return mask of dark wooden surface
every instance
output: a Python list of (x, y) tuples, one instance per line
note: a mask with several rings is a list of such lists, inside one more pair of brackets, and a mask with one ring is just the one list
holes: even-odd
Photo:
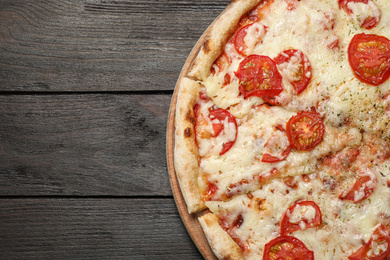
[(194, 1), (178, 0), (120, 0), (0, 0), (0, 259), (203, 259), (191, 240), (181, 220), (174, 201), (168, 177), (165, 146), (168, 111), (176, 81), (188, 55), (202, 33), (227, 5), (229, 0), (198, 0)]

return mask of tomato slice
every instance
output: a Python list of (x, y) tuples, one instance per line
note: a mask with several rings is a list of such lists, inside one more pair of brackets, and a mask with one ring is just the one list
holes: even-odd
[(296, 9), (299, 1), (301, 0), (286, 0), (287, 4), (287, 10), (291, 11)]
[[(237, 52), (242, 55), (247, 55), (248, 46), (246, 40), (245, 42), (245, 37), (246, 37), (248, 33), (252, 33), (255, 38), (253, 43), (251, 44), (255, 45), (260, 42), (264, 35), (266, 31), (266, 27), (263, 25), (259, 23), (254, 23), (246, 25), (239, 30), (238, 31), (234, 39), (234, 46)], [(252, 48), (255, 46), (251, 46)]]
[[(379, 13), (376, 17), (368, 16), (362, 23), (360, 28), (371, 29), (376, 26), (376, 25), (380, 20), (381, 17), (380, 10), (375, 3), (375, 2), (368, 0), (339, 0), (339, 7), (341, 8), (350, 15), (354, 12), (348, 7), (349, 2), (350, 3), (362, 3), (370, 6), (367, 8), (375, 8), (377, 13)], [(354, 14), (359, 17), (360, 14)]]
[(234, 124), (235, 135), (234, 140), (231, 140), (224, 143), (221, 150), (220, 155), (222, 155), (225, 153), (232, 147), (236, 140), (237, 136), (237, 123), (235, 117), (228, 112), (227, 110), (221, 109), (215, 109), (210, 111), (210, 115), (209, 116), (212, 123), (212, 125), (214, 132), (214, 137), (215, 137), (221, 134), (225, 127), (225, 121), (226, 119), (228, 124)]
[[(320, 224), (322, 219), (322, 215), (321, 211), (319, 207), (315, 202), (311, 201), (301, 201), (296, 203), (289, 207), (284, 216), (281, 223), (281, 235), (287, 235), (295, 231), (300, 230), (304, 230), (316, 226)], [(298, 215), (298, 219), (294, 214), (295, 210)]]
[(230, 60), (226, 52), (224, 51), (214, 62), (213, 66), (211, 68), (211, 73), (214, 74), (217, 72), (216, 69), (217, 67), (218, 69), (218, 71), (222, 71), (228, 67), (231, 61)]
[(272, 106), (276, 106), (281, 104), (275, 96), (274, 97), (270, 97), (264, 96), (262, 98), (264, 102), (265, 103)]
[(307, 248), (303, 242), (298, 239), (294, 237), (288, 236), (279, 236), (266, 244), (264, 250), (263, 260), (281, 260), (285, 259), (294, 260), (314, 260), (314, 253)]
[(375, 229), (372, 236), (366, 244), (365, 244), (359, 249), (348, 257), (348, 259), (353, 260), (359, 260), (363, 259), (372, 260), (383, 260), (390, 255), (390, 239), (389, 228), (383, 225), (381, 225)]
[[(212, 109), (210, 108), (206, 111), (209, 113), (201, 112), (201, 104), (194, 105), (194, 112), (196, 120), (195, 129), (195, 134), (197, 138), (207, 139), (214, 138), (222, 134), (231, 135), (227, 139), (227, 141), (222, 144), (221, 150), (219, 155), (226, 153), (234, 144), (236, 140), (237, 136), (237, 123), (235, 117), (226, 110), (222, 109)], [(232, 138), (231, 133), (224, 133), (225, 126), (231, 126), (232, 123), (234, 126), (234, 138)], [(227, 130), (232, 132), (232, 129)]]
[(260, 20), (263, 17), (264, 13), (267, 9), (273, 2), (275, 0), (263, 0), (258, 4), (250, 11), (243, 16), (240, 21), (238, 25), (239, 27), (240, 28), (247, 25)]
[(214, 183), (208, 182), (206, 179), (206, 182), (207, 184), (206, 189), (203, 194), (203, 199), (204, 201), (208, 201), (212, 200), (216, 193), (217, 193), (218, 189), (217, 185)]
[(244, 241), (241, 241), (236, 232), (240, 227), (243, 224), (244, 220), (243, 216), (241, 213), (236, 216), (233, 217), (228, 215), (219, 217), (219, 223), (220, 225), (230, 236), (240, 247), (243, 251), (247, 250), (246, 249), (246, 245)]
[(279, 128), (274, 130), (274, 132), (268, 141), (265, 143), (264, 148), (265, 153), (264, 151), (261, 161), (264, 162), (271, 163), (278, 162), (283, 160), (287, 157), (291, 150), (291, 147), (287, 137), (284, 129), (283, 128)]
[(363, 28), (370, 29), (374, 27), (378, 23), (378, 19), (374, 17), (369, 17), (365, 19), (361, 26)]
[[(194, 112), (196, 120), (195, 121), (195, 135), (197, 138), (208, 139), (212, 137), (212, 133), (209, 130), (208, 125), (209, 127), (206, 117), (199, 111), (201, 110), (201, 106), (198, 104), (197, 103), (194, 107)], [(205, 96), (204, 95), (200, 95), (200, 97), (205, 98)]]
[(311, 66), (310, 62), (306, 56), (302, 51), (294, 49), (290, 49), (282, 52), (274, 59), (277, 64), (279, 69), (285, 72), (289, 81), (297, 92), (299, 94), (306, 89), (310, 81), (312, 72), (311, 71)]
[(321, 118), (319, 114), (315, 112), (304, 111), (300, 111), (296, 116), (291, 117), (287, 124), (286, 130), (288, 139), (292, 147), (298, 150), (310, 151), (311, 150), (322, 141), (325, 130), (325, 127)]
[(350, 149), (343, 150), (339, 152), (324, 159), (324, 164), (339, 173), (341, 173), (348, 170), (353, 162), (356, 161), (356, 160), (360, 153), (359, 149), (355, 148), (348, 148)]
[(201, 100), (205, 100), (206, 101), (210, 100), (210, 98), (207, 94), (206, 90), (203, 90), (199, 92), (199, 97)]
[(245, 98), (252, 96), (256, 96), (260, 97), (264, 96), (271, 97), (275, 96), (279, 94), (283, 91), (282, 78), (280, 74), (277, 69), (276, 64), (270, 57), (266, 56), (254, 55), (250, 55), (241, 62), (238, 69), (235, 73), (240, 82), (239, 91), (243, 94)]
[(357, 203), (365, 199), (372, 194), (376, 187), (377, 183), (377, 179), (375, 173), (370, 170), (371, 169), (367, 169), (360, 173), (351, 189), (347, 192), (342, 193), (339, 197), (340, 199), (345, 200), (350, 200), (354, 202), (355, 203)]
[(363, 82), (373, 85), (379, 85), (388, 79), (390, 75), (390, 40), (385, 37), (372, 34), (366, 34), (362, 33), (354, 36), (351, 41), (348, 48), (348, 53), (349, 63), (356, 77)]

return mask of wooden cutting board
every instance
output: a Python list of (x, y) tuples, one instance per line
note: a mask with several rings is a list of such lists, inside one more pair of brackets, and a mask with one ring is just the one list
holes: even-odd
[(169, 177), (175, 201), (182, 220), (190, 236), (200, 252), (206, 260), (217, 260), (217, 259), (210, 247), (197, 218), (203, 214), (203, 212), (195, 214), (189, 214), (187, 208), (186, 204), (182, 195), (176, 175), (174, 165), (174, 145), (175, 140), (174, 136), (175, 128), (174, 123), (176, 103), (177, 101), (178, 87), (182, 79), (187, 73), (191, 65), (201, 48), (209, 29), (207, 29), (200, 38), (189, 55), (183, 67), (178, 79), (172, 99), (168, 118), (166, 138), (166, 144), (167, 162)]

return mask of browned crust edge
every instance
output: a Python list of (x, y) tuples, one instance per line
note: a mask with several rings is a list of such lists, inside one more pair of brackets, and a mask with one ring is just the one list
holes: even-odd
[(198, 218), (206, 237), (209, 242), (214, 253), (218, 259), (235, 260), (239, 260), (244, 259), (241, 248), (237, 244), (219, 224), (218, 218), (212, 213), (208, 213)]
[(195, 140), (195, 118), (193, 109), (201, 87), (200, 83), (187, 78), (182, 78), (179, 83), (178, 97), (178, 101), (176, 105), (175, 126), (175, 140), (174, 155), (175, 169), (181, 191), (188, 208), (188, 213), (193, 213), (201, 210), (205, 208), (197, 183), (199, 172), (198, 158), (199, 158), (197, 147)]
[(264, 0), (236, 0), (231, 2), (221, 14), (210, 26), (203, 35), (197, 45), (200, 48), (188, 71), (181, 74), (176, 87), (178, 92), (176, 108), (175, 123), (175, 140), (174, 157), (175, 169), (183, 196), (186, 202), (189, 214), (206, 209), (202, 199), (202, 195), (198, 188), (197, 183), (199, 175), (199, 157), (195, 140), (195, 132), (194, 130), (195, 120), (193, 108), (201, 88), (200, 82), (204, 81), (209, 75), (211, 67), (216, 59), (222, 52), (225, 44), (234, 31), (241, 17), (259, 3)]
[(259, 3), (264, 0), (236, 0), (231, 2), (221, 14), (210, 26), (205, 33), (205, 37), (202, 45), (197, 57), (194, 61), (188, 75), (190, 77), (197, 80), (204, 81), (210, 74), (210, 69), (214, 62), (222, 52), (225, 44), (234, 32), (239, 21), (243, 15), (251, 10)]
[[(183, 196), (189, 214), (204, 211), (206, 207), (202, 197), (202, 192), (198, 189), (199, 167), (199, 157), (198, 150), (195, 139), (195, 119), (193, 108), (195, 104), (202, 86), (201, 82), (205, 80), (210, 74), (210, 70), (214, 62), (222, 52), (225, 45), (228, 40), (234, 32), (238, 23), (242, 16), (263, 0), (233, 0), (221, 14), (209, 27), (199, 40), (196, 46), (190, 55), (177, 82), (175, 93), (177, 92), (174, 120), (175, 129), (174, 134), (175, 139), (174, 144), (174, 152), (173, 159), (175, 171), (181, 192)], [(220, 259), (243, 259), (242, 250), (226, 232), (222, 228), (219, 224), (218, 218), (213, 213), (206, 213), (198, 219), (206, 237), (215, 255)]]

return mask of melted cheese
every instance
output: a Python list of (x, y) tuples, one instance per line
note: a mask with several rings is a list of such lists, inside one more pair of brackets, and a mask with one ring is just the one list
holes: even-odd
[[(312, 207), (303, 207), (290, 212), (290, 222), (299, 224), (301, 229), (292, 234), (302, 241), (315, 255), (315, 259), (345, 259), (371, 238), (373, 232), (382, 220), (390, 217), (390, 190), (387, 184), (390, 180), (390, 160), (378, 163), (359, 162), (358, 166), (364, 169), (360, 174), (370, 176), (370, 181), (354, 193), (354, 201), (339, 199), (341, 192), (353, 186), (353, 178), (345, 183), (333, 183), (338, 186), (334, 190), (327, 181), (332, 179), (334, 172), (321, 164), (322, 159), (347, 147), (360, 147), (368, 141), (363, 138), (362, 132), (388, 138), (390, 119), (390, 81), (377, 87), (360, 82), (353, 74), (348, 61), (347, 48), (353, 36), (362, 32), (382, 35), (390, 39), (390, 0), (369, 0), (367, 4), (351, 2), (347, 6), (352, 11), (352, 15), (339, 8), (337, 0), (304, 0), (297, 2), (296, 9), (288, 10), (287, 1), (275, 0), (261, 21), (248, 32), (244, 40), (251, 54), (266, 55), (272, 58), (289, 49), (300, 49), (308, 58), (312, 67), (312, 78), (308, 87), (299, 95), (294, 95), (290, 81), (295, 79), (296, 72), (301, 69), (300, 56), (296, 56), (291, 62), (277, 66), (283, 78), (284, 90), (280, 96), (283, 106), (266, 107), (260, 97), (250, 97), (246, 99), (238, 92), (239, 82), (234, 74), (244, 57), (238, 54), (231, 40), (226, 45), (225, 51), (232, 61), (229, 66), (209, 77), (204, 83), (208, 95), (216, 106), (230, 111), (237, 118), (238, 128), (236, 144), (223, 156), (213, 152), (205, 152), (200, 163), (202, 173), (219, 188), (215, 198), (221, 198), (230, 192), (236, 196), (227, 201), (210, 201), (205, 204), (217, 216), (234, 219), (241, 213), (244, 222), (234, 231), (239, 240), (247, 243), (246, 259), (261, 259), (265, 243), (280, 235), (280, 223), (287, 209), (297, 201), (310, 199), (318, 204), (322, 212), (322, 227), (307, 228), (302, 219), (312, 220), (316, 215)], [(314, 106), (324, 119), (326, 127), (323, 141), (310, 152), (292, 151), (285, 160), (275, 163), (260, 162), (267, 142), (271, 137), (276, 125), (283, 125), (300, 110), (307, 110)], [(253, 180), (258, 176), (267, 178), (274, 167), (278, 169), (282, 176), (293, 176), (298, 184), (296, 189), (290, 187), (280, 179), (271, 179), (262, 186)], [(377, 25), (368, 32), (359, 26), (368, 16), (378, 19), (383, 13)], [(390, 246), (386, 244), (374, 245), (370, 254), (376, 254)], [(355, 203), (365, 196), (364, 187), (375, 187), (368, 199)], [(223, 86), (226, 73), (232, 77), (230, 84)], [(301, 174), (310, 174), (310, 182), (302, 181)], [(231, 188), (231, 184), (242, 183), (243, 179), (247, 185)], [(228, 132), (233, 133), (230, 126), (225, 126)], [(259, 201), (264, 201), (261, 207), (257, 206)], [(200, 147), (209, 146), (200, 142)], [(225, 141), (232, 137), (227, 134)], [(247, 191), (254, 197), (246, 196)]]
[(246, 29), (246, 35), (244, 38), (245, 45), (247, 46), (247, 51), (245, 52), (251, 53), (254, 51), (253, 50), (255, 47), (260, 41), (264, 36), (266, 32), (265, 28), (263, 24), (259, 22), (255, 22), (257, 23), (254, 23)]
[[(301, 240), (315, 255), (315, 259), (345, 259), (353, 252), (363, 245), (363, 241), (368, 241), (376, 228), (382, 214), (389, 214), (390, 198), (390, 192), (385, 183), (389, 178), (380, 178), (378, 187), (368, 200), (358, 204), (348, 201), (339, 200), (336, 194), (325, 192), (326, 188), (318, 174), (309, 182), (303, 182), (300, 176), (294, 178), (299, 184), (298, 188), (292, 189), (281, 180), (274, 180), (261, 189), (251, 193), (253, 199), (244, 194), (226, 202), (212, 201), (206, 203), (210, 210), (216, 215), (225, 217), (230, 216), (232, 220), (240, 213), (243, 217), (243, 223), (235, 233), (241, 241), (248, 241), (246, 245), (249, 249), (246, 253), (246, 259), (258, 259), (262, 257), (263, 247), (270, 239), (280, 236), (280, 222), (288, 208), (297, 201), (306, 198), (311, 200), (318, 204), (322, 213), (322, 223), (321, 227), (306, 228), (302, 223), (301, 229), (291, 234)], [(298, 223), (303, 217), (309, 221), (315, 217), (315, 210), (310, 206), (297, 208), (291, 213), (290, 223)], [(254, 207), (250, 205), (258, 205), (253, 201), (264, 201), (261, 207)], [(381, 247), (373, 250), (381, 250), (385, 247)]]
[[(308, 66), (308, 62), (309, 61), (305, 60), (302, 67), (302, 62), (303, 62), (301, 57), (300, 55), (300, 51), (294, 53), (289, 62), (285, 62), (281, 64), (278, 65), (278, 70), (290, 81), (299, 81), (300, 79), (299, 72), (304, 69), (303, 66), (307, 67)], [(307, 73), (306, 77), (310, 77), (312, 73), (308, 72)], [(282, 53), (282, 55), (286, 56), (288, 58), (287, 54)]]
[[(260, 162), (263, 152), (265, 141), (271, 138), (272, 132), (267, 130), (281, 123), (286, 123), (293, 114), (278, 107), (274, 107), (270, 109), (263, 107), (252, 108), (252, 113), (243, 119), (237, 121), (238, 125), (238, 133), (236, 143), (228, 152), (221, 156), (217, 154), (211, 154), (201, 160), (201, 169), (209, 175), (209, 181), (218, 182), (219, 191), (221, 194), (226, 193), (228, 188), (231, 183), (237, 183), (244, 179), (254, 179), (252, 177), (261, 173), (268, 174), (274, 167), (272, 164)], [(280, 163), (285, 165), (285, 162)], [(252, 187), (256, 188), (257, 186)]]
[[(233, 122), (229, 122), (227, 117), (222, 121), (216, 118), (214, 118), (210, 115), (210, 111), (214, 106), (211, 101), (201, 101), (199, 105), (200, 108), (198, 113), (201, 114), (201, 120), (198, 119), (197, 128), (197, 141), (199, 149), (199, 155), (203, 157), (213, 155), (218, 156), (222, 148), (225, 144), (235, 140), (237, 132), (236, 126)], [(217, 136), (213, 128), (213, 124), (217, 125), (222, 124), (222, 130)], [(204, 133), (207, 133), (205, 138), (202, 138), (202, 134), (205, 135)]]
[[(301, 224), (302, 220), (306, 220), (309, 224), (310, 223), (314, 220), (316, 213), (316, 211), (314, 207), (312, 206), (303, 206), (297, 205), (292, 212), (289, 210), (287, 210), (287, 215), (289, 218), (289, 222), (292, 223), (296, 224), (297, 223)], [(302, 226), (304, 227), (300, 229), (305, 229), (305, 226)]]
[(374, 1), (370, 0), (369, 0), (367, 4), (366, 4), (359, 2), (350, 2), (347, 4), (348, 10), (349, 8), (352, 12), (352, 17), (357, 23), (362, 24), (367, 18), (371, 17), (375, 18), (376, 21), (379, 22), (381, 16), (381, 12), (377, 5), (376, 5)]

